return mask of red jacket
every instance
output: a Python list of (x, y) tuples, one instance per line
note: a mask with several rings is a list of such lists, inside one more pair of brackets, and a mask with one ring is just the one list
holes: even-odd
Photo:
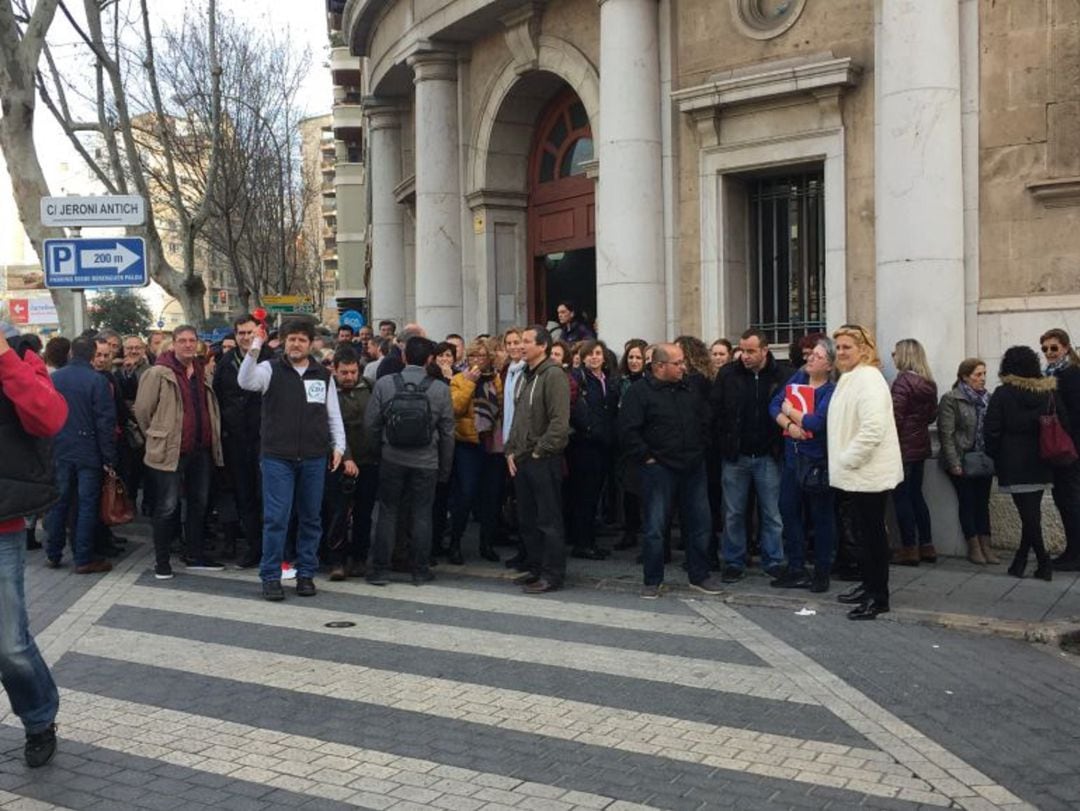
[[(5, 397), (13, 404), (22, 428), (33, 437), (51, 437), (59, 432), (67, 419), (68, 411), (66, 400), (53, 388), (45, 365), (37, 355), (28, 350), (21, 360), (13, 348), (0, 355), (0, 389)], [(22, 531), (26, 526), (23, 518), (0, 523), (0, 534)]]

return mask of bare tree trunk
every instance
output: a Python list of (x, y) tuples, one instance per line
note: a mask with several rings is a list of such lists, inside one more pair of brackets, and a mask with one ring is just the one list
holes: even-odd
[[(0, 3), (0, 102), (2, 109), (0, 119), (0, 148), (4, 156), (21, 222), (39, 258), (43, 259), (42, 240), (48, 237), (64, 237), (62, 229), (42, 227), (40, 216), (40, 199), (50, 194), (38, 157), (33, 134), (36, 99), (35, 71), (47, 31), (56, 12), (59, 0), (39, 0), (25, 30), (20, 34), (9, 2)], [(52, 296), (64, 331), (70, 334), (74, 331), (74, 295), (68, 291), (52, 290)]]

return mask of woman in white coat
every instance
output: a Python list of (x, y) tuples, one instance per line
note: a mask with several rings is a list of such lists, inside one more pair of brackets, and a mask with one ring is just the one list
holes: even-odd
[(889, 387), (882, 374), (875, 341), (869, 330), (859, 325), (844, 325), (833, 334), (836, 348), (836, 367), (841, 373), (830, 403), (827, 432), (830, 485), (848, 495), (853, 515), (853, 533), (862, 552), (862, 584), (838, 596), (840, 603), (855, 605), (848, 615), (851, 620), (869, 620), (889, 611), (888, 579), (890, 550), (885, 525), (885, 508), (888, 495), (904, 477), (902, 460)]

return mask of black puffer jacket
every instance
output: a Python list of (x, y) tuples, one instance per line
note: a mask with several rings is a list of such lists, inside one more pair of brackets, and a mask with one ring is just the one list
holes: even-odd
[[(731, 362), (721, 369), (712, 388), (711, 397), (712, 425), (717, 449), (723, 459), (730, 461), (737, 459), (750, 436), (760, 437), (764, 446), (761, 450), (779, 459), (783, 451), (783, 436), (769, 412), (769, 406), (777, 389), (783, 386), (795, 372), (787, 363), (776, 360), (770, 351), (763, 369), (756, 375), (739, 362)], [(746, 406), (752, 396), (755, 406), (748, 420)]]
[(1031, 484), (1047, 484), (1053, 481), (1053, 469), (1040, 458), (1039, 448), (1040, 416), (1049, 412), (1051, 398), (1055, 398), (1059, 418), (1067, 430), (1070, 426), (1061, 397), (1057, 392), (1057, 380), (1052, 377), (1028, 378), (1007, 375), (1001, 378), (1002, 384), (991, 395), (985, 420), (984, 429), (987, 453), (994, 458), (997, 476), (1000, 486)]
[(574, 431), (571, 437), (571, 442), (585, 442), (608, 446), (614, 444), (619, 398), (619, 385), (608, 376), (603, 383), (593, 374), (585, 370), (575, 370), (572, 374), (577, 383), (577, 397), (572, 406), (570, 414), (570, 424)]
[(629, 463), (643, 464), (649, 458), (675, 470), (687, 470), (703, 460), (707, 443), (709, 420), (709, 407), (697, 388), (685, 380), (678, 383), (663, 382), (649, 374), (631, 385), (623, 398), (618, 421), (621, 446)]

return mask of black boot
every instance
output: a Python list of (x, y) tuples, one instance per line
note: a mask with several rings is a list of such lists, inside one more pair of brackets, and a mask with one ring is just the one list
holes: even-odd
[(497, 563), (501, 560), (494, 548), (490, 540), (481, 539), (478, 551), (480, 557), (490, 562)]
[(461, 542), (460, 538), (452, 538), (450, 542), (449, 547), (446, 553), (447, 562), (452, 565), (464, 565), (464, 559), (461, 550)]
[(42, 544), (36, 539), (36, 527), (29, 527), (26, 531), (26, 551), (32, 551), (37, 550), (42, 548)]
[(1008, 573), (1013, 576), (1019, 578), (1023, 578), (1026, 565), (1027, 554), (1025, 549), (1022, 553), (1018, 551), (1014, 557), (1012, 564), (1008, 567)]

